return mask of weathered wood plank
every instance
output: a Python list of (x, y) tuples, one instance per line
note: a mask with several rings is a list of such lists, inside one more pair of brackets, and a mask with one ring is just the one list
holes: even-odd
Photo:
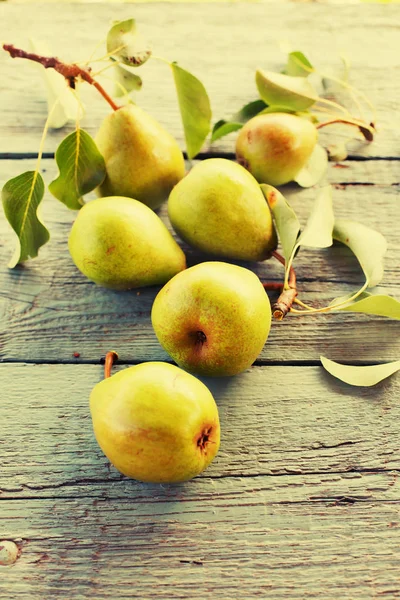
[[(68, 254), (67, 239), (70, 226), (75, 215), (48, 194), (44, 203), (43, 216), (52, 233), (51, 242), (41, 250), (38, 258), (11, 272), (6, 266), (13, 249), (12, 235), (3, 217), (0, 221), (0, 310), (3, 317), (0, 333), (0, 358), (4, 360), (72, 360), (73, 352), (80, 352), (83, 361), (97, 360), (111, 347), (117, 348), (124, 360), (166, 359), (166, 355), (159, 345), (151, 327), (149, 316), (157, 288), (118, 293), (103, 289), (87, 281), (75, 268)], [(299, 360), (316, 360), (322, 352), (334, 359), (374, 361), (397, 359), (400, 353), (399, 322), (359, 315), (337, 314), (328, 316), (291, 317), (281, 323), (274, 323), (269, 339), (260, 357), (262, 361)], [(356, 219), (381, 231), (389, 242), (383, 290), (400, 298), (399, 238), (396, 228), (399, 213), (398, 186), (339, 186), (334, 191), (335, 210), (338, 217)], [(305, 301), (327, 304), (330, 300), (356, 289), (362, 282), (362, 275), (357, 262), (344, 247), (337, 246), (328, 251), (303, 251), (296, 261), (301, 297)], [(379, 161), (350, 164), (354, 179), (379, 180), (381, 164), (385, 180), (391, 183), (398, 178), (400, 163)], [(311, 208), (316, 191), (288, 187), (285, 192), (304, 222)], [(21, 161), (0, 161), (0, 182), (34, 166), (34, 160)], [(280, 266), (270, 262), (247, 266), (255, 269), (262, 279), (279, 279), (282, 275)], [(54, 160), (44, 160), (43, 165), (45, 181), (50, 182), (56, 174)], [(331, 181), (338, 181), (347, 170), (332, 167), (329, 176)], [(204, 259), (184, 245), (190, 265)], [(165, 206), (160, 215), (168, 225)]]
[(19, 598), (71, 598), (71, 589), (75, 598), (117, 599), (184, 598), (291, 598), (348, 599), (399, 598), (398, 561), (399, 503), (365, 503), (358, 505), (270, 504), (257, 481), (250, 492), (246, 481), (236, 482), (230, 492), (234, 497), (233, 504), (219, 486), (210, 490), (206, 503), (201, 496), (188, 498), (185, 493), (175, 492), (165, 501), (165, 492), (158, 498), (145, 497), (138, 503), (131, 499), (110, 502), (90, 499), (31, 501), (28, 514), (24, 501), (1, 502), (4, 536), (20, 540), (21, 556), (13, 566), (1, 568), (0, 597), (9, 600), (10, 592)]
[[(327, 473), (342, 473), (348, 471), (383, 471), (400, 470), (400, 446), (398, 433), (400, 378), (395, 376), (373, 388), (353, 388), (334, 379), (320, 367), (270, 367), (253, 367), (236, 378), (205, 380), (215, 397), (220, 411), (222, 435), (221, 449), (216, 459), (204, 474), (204, 478), (217, 477)], [(91, 390), (102, 377), (102, 367), (93, 365), (31, 365), (0, 365), (1, 404), (3, 431), (1, 449), (0, 497), (80, 496), (83, 489), (85, 493), (98, 495), (101, 488), (112, 497), (134, 493), (138, 486), (127, 481), (110, 492), (110, 484), (121, 479), (120, 475), (108, 462), (98, 447), (92, 432), (88, 401)], [(334, 495), (334, 483), (327, 493)], [(385, 493), (382, 499), (393, 499)]]
[[(347, 54), (352, 64), (352, 83), (368, 95), (377, 108), (377, 120), (380, 132), (374, 144), (354, 143), (351, 148), (352, 154), (362, 156), (399, 157), (397, 114), (400, 108), (398, 87), (400, 63), (397, 51), (400, 8), (395, 5), (320, 5), (313, 3), (292, 3), (289, 11), (286, 3), (268, 3), (199, 4), (159, 5), (156, 14), (154, 5), (108, 3), (94, 4), (36, 4), (29, 17), (29, 35), (49, 41), (56, 54), (69, 59), (85, 60), (106, 31), (111, 19), (135, 16), (155, 45), (156, 53), (174, 60), (194, 71), (204, 82), (212, 100), (214, 120), (233, 113), (244, 103), (255, 97), (254, 72), (257, 66), (279, 70), (285, 59), (279, 43), (286, 40), (296, 49), (301, 49), (323, 68), (339, 67), (339, 54)], [(0, 95), (0, 110), (3, 115), (0, 125), (0, 153), (21, 153), (37, 151), (46, 112), (44, 94), (38, 73), (22, 61), (12, 61), (2, 52), (0, 58), (3, 80), (7, 81), (7, 89), (3, 88)], [(140, 104), (157, 118), (183, 143), (182, 131), (171, 76), (164, 64), (153, 62), (143, 68), (145, 85), (138, 98)], [(25, 17), (26, 9), (24, 5), (1, 3), (0, 18), (9, 42), (27, 45), (27, 32), (18, 25)], [(106, 105), (94, 90), (82, 89), (82, 96), (88, 108), (83, 125), (93, 133), (108, 110)], [(45, 149), (53, 152), (65, 132), (53, 132), (47, 139)], [(227, 139), (216, 146), (218, 150), (233, 151), (233, 139)], [(225, 26), (229, 20), (229, 37)]]

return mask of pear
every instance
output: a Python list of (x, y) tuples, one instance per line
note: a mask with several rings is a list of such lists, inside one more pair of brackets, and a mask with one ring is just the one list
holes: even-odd
[(69, 250), (75, 264), (84, 275), (99, 285), (120, 290), (153, 285), (163, 284), (186, 267), (185, 255), (157, 215), (149, 208), (140, 202), (129, 198), (119, 197), (108, 197), (94, 200), (88, 203), (81, 209), (75, 222), (72, 227), (69, 238)]
[(234, 375), (248, 368), (255, 360), (263, 348), (269, 333), (271, 322), (271, 310), (268, 297), (258, 277), (251, 271), (242, 267), (220, 262), (204, 262), (179, 273), (166, 284), (157, 295), (153, 304), (151, 317), (154, 330), (160, 343), (178, 365), (193, 373), (208, 376), (225, 376)]
[(295, 115), (284, 113), (270, 113), (257, 116), (249, 120), (240, 131), (236, 143), (236, 154), (238, 162), (246, 168), (259, 182), (277, 186), (285, 184), (293, 180), (299, 172), (306, 164), (314, 149), (317, 141), (317, 131), (315, 127), (310, 121)]
[(175, 366), (161, 362), (148, 362), (128, 368), (97, 384), (91, 393), (90, 406), (95, 436), (101, 449), (114, 466), (124, 475), (144, 482), (167, 483), (186, 481), (198, 475), (211, 463), (219, 449), (220, 433), (218, 410), (212, 395), (206, 386), (193, 376)]
[(185, 176), (185, 166), (182, 153), (175, 139), (152, 117), (136, 105), (130, 104), (116, 110), (105, 118), (101, 125), (96, 137), (96, 143), (105, 161), (107, 175), (104, 181), (97, 190), (99, 196), (111, 196), (115, 195), (130, 197), (140, 201), (153, 209), (157, 208), (168, 196), (174, 185)]
[(195, 166), (171, 192), (168, 202), (168, 212), (171, 223), (180, 237), (192, 246), (212, 255), (233, 259), (258, 261), (268, 258), (272, 250), (276, 248), (277, 240), (269, 208), (258, 184), (254, 177), (238, 164), (230, 160), (217, 158), (205, 160)]

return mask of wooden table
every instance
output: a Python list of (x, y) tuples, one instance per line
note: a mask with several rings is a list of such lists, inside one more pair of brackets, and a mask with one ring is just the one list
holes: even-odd
[[(222, 426), (222, 446), (217, 459), (202, 476), (182, 486), (145, 485), (122, 477), (103, 456), (94, 439), (88, 409), (88, 393), (103, 375), (100, 360), (111, 347), (120, 351), (120, 368), (139, 361), (168, 359), (152, 331), (149, 316), (156, 289), (123, 294), (105, 290), (87, 281), (74, 267), (67, 251), (67, 236), (74, 215), (47, 193), (42, 214), (52, 234), (51, 242), (41, 250), (39, 258), (11, 271), (6, 267), (14, 242), (4, 218), (0, 219), (0, 360), (0, 539), (14, 540), (22, 553), (14, 565), (0, 568), (0, 597), (5, 599), (204, 598), (240, 600), (249, 598), (400, 599), (400, 379), (398, 375), (373, 388), (352, 388), (334, 379), (320, 368), (319, 355), (360, 365), (400, 358), (399, 322), (350, 313), (289, 319), (274, 325), (257, 365), (235, 379), (207, 381), (219, 404)], [(330, 163), (328, 179), (333, 185), (336, 216), (358, 220), (383, 232), (389, 244), (382, 290), (400, 298), (399, 209), (400, 154), (399, 133), (399, 45), (400, 6), (393, 5), (280, 2), (271, 3), (197, 4), (0, 4), (1, 39), (26, 46), (28, 35), (47, 40), (59, 57), (84, 59), (107, 30), (110, 20), (136, 16), (159, 53), (194, 71), (204, 82), (211, 97), (216, 121), (255, 97), (254, 70), (258, 66), (277, 70), (285, 59), (278, 42), (287, 40), (326, 68), (338, 65), (340, 51), (351, 58), (353, 83), (368, 94), (378, 109), (379, 136), (373, 144), (353, 144), (350, 157), (340, 166)], [(27, 63), (1, 55), (0, 181), (33, 168), (46, 113), (41, 76)], [(356, 260), (341, 261), (346, 250), (339, 246), (327, 251), (305, 251), (299, 256), (297, 270), (303, 300), (320, 302), (348, 293), (363, 279)], [(170, 73), (165, 65), (155, 63), (142, 68), (146, 85), (137, 99), (184, 144)], [(88, 110), (83, 125), (92, 133), (109, 109), (89, 86), (82, 92)], [(47, 183), (56, 175), (53, 153), (66, 131), (49, 134), (41, 167)], [(284, 191), (304, 221), (316, 192), (288, 186)], [(280, 280), (280, 267), (268, 263), (252, 266), (261, 277)], [(233, 157), (232, 137), (211, 149), (214, 154)], [(200, 258), (186, 248), (191, 264)]]

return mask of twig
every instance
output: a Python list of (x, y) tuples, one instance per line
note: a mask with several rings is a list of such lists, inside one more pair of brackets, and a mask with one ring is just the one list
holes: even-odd
[(55, 57), (47, 57), (39, 55), (35, 53), (31, 53), (15, 47), (11, 44), (3, 44), (3, 49), (8, 52), (12, 58), (24, 58), (39, 63), (45, 68), (52, 68), (65, 77), (71, 87), (75, 88), (75, 80), (79, 77), (91, 85), (95, 87), (114, 110), (118, 110), (119, 106), (115, 104), (115, 103), (109, 95), (104, 89), (91, 75), (89, 70), (81, 68), (76, 64), (70, 64), (64, 63)]
[[(272, 313), (275, 319), (281, 321), (290, 311), (294, 301), (298, 294), (297, 290), (296, 275), (293, 267), (290, 267), (289, 273), (288, 286), (290, 287), (283, 289), (276, 303), (273, 304), (272, 309)], [(285, 260), (277, 251), (273, 251), (271, 255), (283, 265), (287, 265)]]

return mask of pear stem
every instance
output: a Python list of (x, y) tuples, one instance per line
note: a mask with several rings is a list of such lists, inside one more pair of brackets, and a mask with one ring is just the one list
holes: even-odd
[(30, 53), (18, 48), (11, 44), (3, 44), (3, 49), (8, 52), (12, 58), (24, 58), (39, 63), (45, 68), (52, 68), (59, 73), (64, 76), (71, 88), (75, 90), (75, 80), (79, 77), (88, 83), (94, 86), (108, 103), (114, 111), (118, 110), (120, 108), (112, 99), (104, 89), (90, 74), (90, 69), (84, 69), (73, 63), (72, 64), (64, 63), (55, 57), (47, 57), (39, 55), (35, 53)]
[(104, 367), (104, 379), (111, 377), (111, 369), (117, 359), (118, 361), (118, 356), (117, 352), (113, 351), (109, 351), (106, 355)]
[[(295, 272), (292, 266), (291, 266), (289, 271), (288, 288), (281, 286), (283, 289), (276, 303), (273, 304), (272, 309), (272, 313), (275, 319), (281, 321), (290, 311), (298, 293), (297, 291), (296, 276)], [(273, 251), (271, 255), (283, 265), (286, 266), (286, 262), (283, 256), (276, 251)]]

